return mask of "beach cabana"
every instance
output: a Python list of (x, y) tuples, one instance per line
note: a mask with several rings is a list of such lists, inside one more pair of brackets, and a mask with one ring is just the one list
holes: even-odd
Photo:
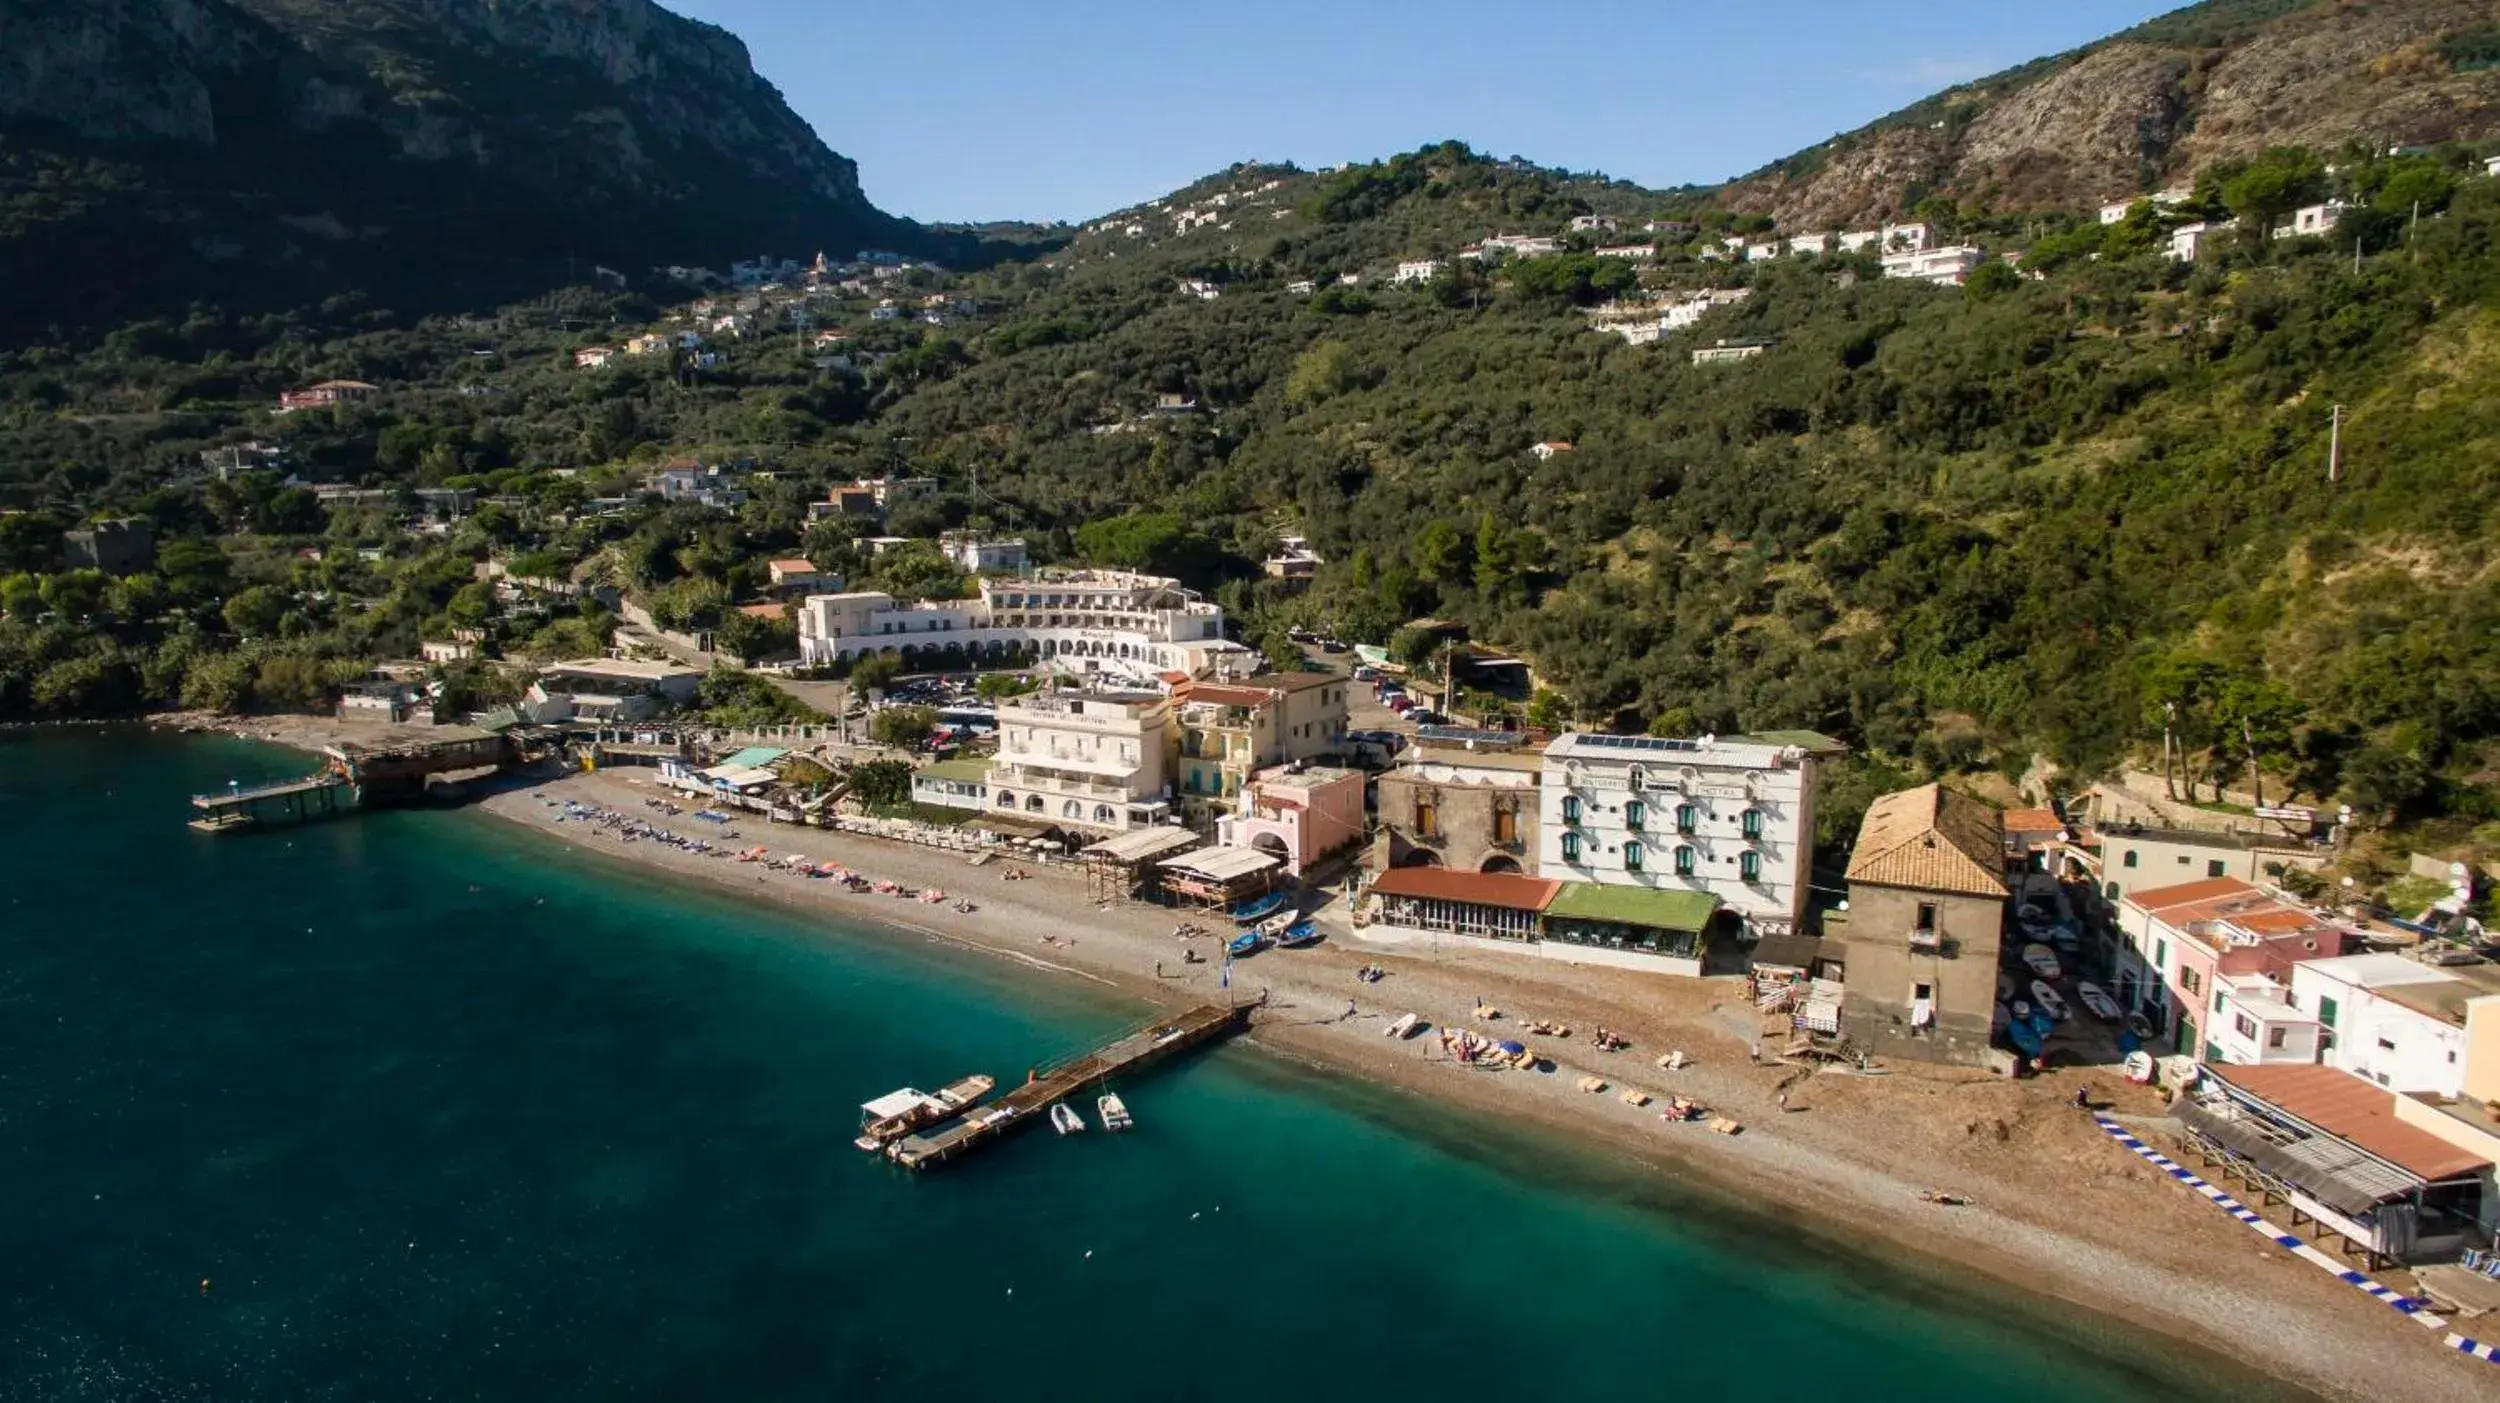
[(1079, 855), (1088, 873), (1090, 899), (1097, 901), (1131, 898), (1151, 900), (1159, 888), (1157, 862), (1198, 847), (1203, 839), (1189, 829), (1167, 826), (1151, 826), (1133, 829), (1082, 849)]
[(1278, 857), (1255, 848), (1207, 848), (1155, 863), (1161, 888), (1174, 898), (1199, 905), (1227, 907), (1270, 890), (1282, 865)]

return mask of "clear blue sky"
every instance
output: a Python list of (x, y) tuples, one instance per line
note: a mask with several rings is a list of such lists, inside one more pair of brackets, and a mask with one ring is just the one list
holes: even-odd
[(1662, 186), (1727, 179), (1951, 85), (2076, 45), (2179, 6), (2184, 0), (1793, 0), (1765, 5), (1702, 1), (1285, 0), (1215, 6), (1179, 0), (925, 0), (875, 5), (807, 0), (660, 0), (670, 9), (724, 26), (745, 40), (759, 68), (832, 148), (857, 160), (867, 195), (884, 210), (925, 220), (1084, 219), (1162, 194), (1241, 159), (1290, 160), (1307, 168), (1379, 157), (1451, 137), (1487, 152)]

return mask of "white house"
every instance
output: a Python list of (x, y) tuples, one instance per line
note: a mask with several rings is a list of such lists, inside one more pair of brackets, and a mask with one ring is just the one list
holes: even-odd
[(1691, 356), (1691, 363), (1696, 366), (1725, 364), (1759, 357), (1776, 343), (1770, 340), (1759, 338), (1733, 340), (1722, 339), (1709, 346), (1695, 349)]
[(2263, 973), (2220, 975), (2214, 982), (2209, 1042), (2219, 1053), (2217, 1060), (2238, 1065), (2315, 1064), (2323, 1037), (2322, 1025), (2313, 1012), (2304, 1011), (2281, 984)]
[(1776, 241), (1760, 243), (1743, 245), (1745, 257), (1748, 262), (1772, 261), (1782, 255), (1783, 245)]
[(1297, 279), (1287, 283), (1286, 289), (1289, 294), (1297, 296), (1309, 296), (1315, 294), (1317, 286), (1315, 280), (1307, 279)]
[(1210, 282), (1199, 279), (1184, 279), (1179, 282), (1179, 288), (1186, 295), (1205, 301), (1217, 300), (1221, 294), (1220, 288)]
[(939, 542), (941, 552), (966, 572), (976, 574), (1022, 571), (1029, 562), (1027, 543), (1021, 538), (992, 539), (968, 532), (949, 532), (941, 535)]
[(1161, 822), (1170, 817), (1170, 703), (1160, 693), (1090, 691), (1038, 694), (1010, 700), (998, 706), (998, 750), (987, 776), (992, 811), (1097, 832), (1120, 832)]
[(1744, 302), (1750, 295), (1750, 288), (1708, 290), (1694, 294), (1691, 298), (1669, 306), (1662, 315), (1661, 325), (1664, 330), (1673, 331), (1688, 328), (1696, 324), (1710, 311)]
[(2338, 200), (2305, 207), (2294, 211), (2291, 223), (2276, 228), (2272, 233), (2275, 238), (2324, 235), (2333, 231), (2357, 206)]
[(1404, 260), (1398, 266), (1392, 282), (1399, 284), (1411, 284), (1427, 282), (1439, 275), (1445, 266), (1444, 262), (1438, 259)]
[(1537, 875), (1556, 880), (1709, 894), (1758, 934), (1793, 933), (1806, 910), (1820, 737), (1813, 748), (1769, 738), (1684, 740), (1575, 733), (1558, 737), (1544, 751), (1539, 798)]
[(1788, 254), (1795, 255), (1820, 254), (1831, 251), (1836, 243), (1835, 235), (1828, 233), (1811, 233), (1794, 236), (1786, 241)]
[(1605, 245), (1594, 250), (1595, 256), (1635, 261), (1649, 261), (1655, 258), (1657, 252), (1653, 245), (1645, 244)]
[(871, 312), (871, 320), (876, 321), (893, 321), (902, 319), (905, 311), (890, 299), (882, 301)]
[(576, 350), (573, 356), (574, 364), (581, 368), (597, 368), (606, 366), (617, 353), (616, 348), (605, 346), (596, 346)]
[(2483, 962), (2442, 968), (2390, 953), (2367, 953), (2301, 963), (2292, 970), (2291, 998), (2301, 1008), (2311, 1011), (2327, 1031), (2323, 1062), (2400, 1093), (2429, 1093), (2446, 1098), (2459, 1095), (2466, 1071), (2468, 1005), (2487, 1000), (2500, 1011), (2500, 969)]
[(1884, 276), (1915, 279), (1941, 285), (1958, 286), (1985, 261), (1985, 253), (1973, 246), (1948, 246), (1941, 248), (1904, 251), (1885, 255), (1881, 260)]
[(2197, 222), (2182, 226), (2171, 231), (2166, 252), (2168, 257), (2177, 262), (2194, 262), (2198, 260), (2216, 235), (2229, 226)]
[(2500, 178), (2500, 155), (2495, 155), (2484, 158), (2483, 164), (2487, 176), (2496, 178)]
[(1568, 230), (1573, 233), (1590, 232), (1614, 232), (1618, 227), (1615, 217), (1602, 215), (1584, 215), (1575, 217), (1569, 221)]

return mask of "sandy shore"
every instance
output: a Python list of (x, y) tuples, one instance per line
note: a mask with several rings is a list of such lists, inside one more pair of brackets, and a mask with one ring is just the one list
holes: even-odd
[[(1335, 909), (1320, 912), (1330, 940), (1313, 950), (1265, 952), (1234, 967), (1235, 993), (1269, 993), (1252, 1045), (1607, 1152), (1665, 1176), (1722, 1190), (1861, 1249), (1893, 1247), (2234, 1357), (2260, 1371), (2336, 1398), (2490, 1399), (2500, 1378), (2490, 1366), (2441, 1347), (2437, 1336), (2262, 1240), (2117, 1147), (2068, 1104), (2084, 1075), (2067, 1071), (2019, 1085), (1968, 1072), (1901, 1064), (1877, 1078), (1788, 1067), (1747, 1057), (1759, 1023), (1741, 980), (1683, 980), (1484, 953), (1417, 955), (1363, 943)], [(559, 817), (564, 799), (604, 806), (691, 837), (720, 838), (713, 825), (649, 811), (650, 771), (617, 770), (506, 790), (481, 807), (592, 851), (785, 905), (996, 952), (1050, 977), (1086, 979), (1171, 1005), (1218, 998), (1216, 964), (1183, 965), (1170, 910), (1088, 902), (1080, 874), (1042, 868), (1022, 882), (948, 852), (751, 820), (738, 825), (747, 842), (973, 900), (977, 911), (849, 892), (838, 885), (698, 855)], [(1382, 1036), (1389, 1021), (1409, 1010), (1434, 1023), (1523, 1040), (1551, 1059), (1551, 1072), (1486, 1072), (1450, 1063), (1429, 1036), (1401, 1043)], [(1625, 1088), (1693, 1097), (1745, 1124), (1735, 1137), (1667, 1122), (1618, 1098)], [(301, 746), (348, 737), (373, 744), (377, 728), (302, 717), (246, 724), (239, 732)], [(2160, 1096), (2099, 1074), (2088, 1082), (2121, 1118), (2160, 1116)], [(1565, 1022), (1578, 1036), (1568, 1044), (1519, 1032), (1525, 1017)], [(1629, 1051), (1602, 1053), (1585, 1039), (1600, 1024), (1633, 1039)], [(1972, 1206), (1942, 1209), (1919, 1201), (1928, 1186), (1970, 1196)], [(1671, 1048), (1695, 1063), (1673, 1073), (1654, 1064)], [(1391, 971), (1378, 985), (1353, 977), (1368, 962)], [(1505, 1011), (1497, 1023), (1474, 1017), (1479, 997)], [(1600, 1096), (1577, 1089), (1592, 1074), (1611, 1084)]]

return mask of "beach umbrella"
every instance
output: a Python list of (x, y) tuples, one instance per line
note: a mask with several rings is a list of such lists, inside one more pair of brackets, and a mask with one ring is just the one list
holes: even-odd
[(1515, 1041), (1504, 1041), (1497, 1044), (1499, 1051), (1506, 1055), (1514, 1057), (1524, 1054), (1527, 1050), (1523, 1044)]

